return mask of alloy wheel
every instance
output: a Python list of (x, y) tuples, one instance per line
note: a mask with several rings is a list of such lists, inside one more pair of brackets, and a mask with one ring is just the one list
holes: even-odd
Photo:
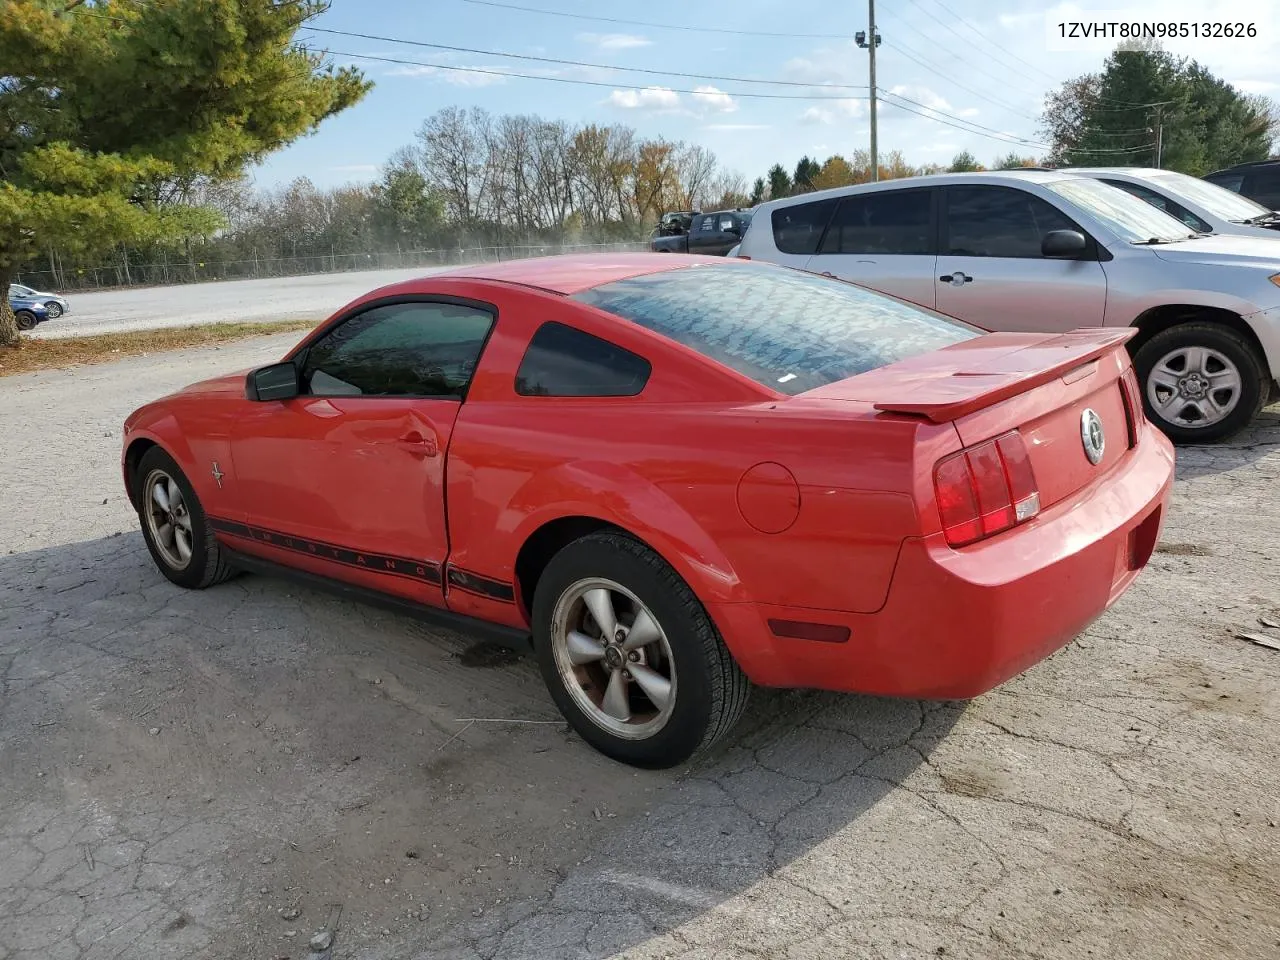
[(668, 723), (677, 698), (677, 681), (674, 660), (666, 634), (648, 607), (624, 586), (601, 577), (576, 581), (560, 594), (552, 615), (551, 648), (562, 683), (578, 707), (594, 724), (620, 738), (636, 740), (652, 737)]

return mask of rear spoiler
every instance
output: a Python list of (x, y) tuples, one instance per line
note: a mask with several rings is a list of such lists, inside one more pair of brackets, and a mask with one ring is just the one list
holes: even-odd
[[(922, 416), (936, 423), (950, 422), (1077, 371), (1118, 348), (1139, 332), (1133, 328), (1083, 328), (1059, 335), (992, 334), (980, 339), (992, 347), (997, 339), (1009, 339), (1012, 350), (994, 355), (986, 351), (970, 365), (963, 364), (963, 345), (931, 353), (914, 371), (912, 360), (898, 366), (897, 375), (875, 384), (873, 407), (879, 411)], [(861, 382), (876, 377), (876, 371), (858, 378)]]

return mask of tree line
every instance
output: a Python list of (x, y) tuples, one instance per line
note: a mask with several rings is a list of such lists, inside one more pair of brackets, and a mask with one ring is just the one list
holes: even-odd
[[(87, 4), (8, 0), (0, 10), (0, 103), (0, 345), (17, 340), (4, 292), (18, 275), (37, 286), (76, 287), (415, 264), (426, 258), (460, 259), (479, 246), (509, 248), (514, 255), (560, 244), (641, 242), (664, 211), (736, 208), (776, 197), (873, 180), (866, 150), (772, 166), (751, 183), (699, 144), (642, 135), (628, 127), (450, 107), (428, 116), (412, 141), (389, 157), (373, 182), (321, 189), (305, 178), (265, 191), (254, 187), (244, 171), (363, 97), (371, 85), (356, 69), (335, 67), (294, 41), (297, 30), (327, 10), (327, 0), (191, 0), (182, 4), (147, 4), (110, 0)], [(991, 169), (1033, 165), (1160, 165), (1193, 174), (1268, 155), (1277, 129), (1274, 106), (1265, 98), (1245, 95), (1195, 63), (1147, 46), (1117, 50), (1099, 72), (1070, 80), (1047, 96), (1042, 138), (1049, 150), (1039, 161), (1015, 151), (991, 161)], [(970, 152), (960, 152), (947, 164), (911, 165), (901, 151), (891, 151), (879, 163), (879, 179), (985, 168)]]
[[(174, 241), (162, 238), (120, 246), (98, 258), (71, 260), (54, 246), (34, 258), (23, 280), (63, 289), (416, 264), (429, 260), (460, 259), (482, 247), (515, 254), (548, 246), (642, 242), (664, 211), (734, 209), (777, 197), (871, 180), (869, 154), (860, 150), (820, 162), (804, 156), (791, 172), (776, 164), (749, 189), (741, 174), (724, 166), (712, 151), (697, 144), (643, 137), (626, 125), (573, 124), (526, 114), (493, 115), (483, 110), (450, 107), (426, 118), (413, 140), (387, 159), (374, 182), (321, 188), (305, 177), (275, 188), (256, 188), (247, 176), (221, 180), (201, 178), (183, 186), (169, 201), (213, 213), (221, 226), (209, 235)], [(913, 166), (896, 150), (880, 163), (881, 180), (949, 170), (980, 170), (984, 167), (967, 151), (956, 155), (950, 166)], [(1037, 161), (1012, 153), (991, 163), (996, 169), (1033, 164)]]

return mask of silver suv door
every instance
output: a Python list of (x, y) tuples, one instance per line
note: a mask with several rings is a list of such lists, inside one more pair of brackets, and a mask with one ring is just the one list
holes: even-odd
[(816, 255), (809, 259), (806, 270), (835, 276), (931, 308), (935, 305), (934, 275), (936, 255), (934, 205), (935, 189), (925, 188), (880, 190), (846, 196), (841, 199)]
[(1047, 258), (1041, 251), (1045, 235), (1052, 231), (1084, 231), (1064, 213), (1044, 199), (1016, 187), (980, 185), (946, 186), (942, 206), (942, 240), (936, 264), (935, 309), (989, 330), (1050, 332), (1103, 325), (1107, 278), (1098, 260), (1097, 245), (1086, 235), (1086, 250), (1070, 259)]

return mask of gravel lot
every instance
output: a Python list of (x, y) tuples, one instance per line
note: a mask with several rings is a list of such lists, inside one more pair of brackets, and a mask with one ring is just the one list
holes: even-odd
[(130, 288), (100, 292), (70, 294), (71, 314), (40, 324), (31, 335), (49, 338), (77, 336), (231, 321), (256, 322), (282, 319), (323, 319), (344, 304), (380, 286), (438, 272), (443, 267), (422, 267), (409, 269), (351, 272), (252, 280), (211, 282), (185, 285)]
[(304, 958), (332, 903), (343, 905), (333, 958), (468, 960), (648, 958), (1201, 958), (1254, 960), (1280, 955), (1280, 653), (1235, 638), (1280, 614), (1280, 408), (1233, 447), (1181, 451), (1175, 504), (1153, 565), (1116, 607), (1067, 649), (999, 690), (966, 705), (796, 693), (757, 695), (740, 734), (720, 753), (687, 770), (643, 774), (603, 760), (558, 724), (461, 724), (461, 718), (556, 719), (533, 665), (458, 636), (275, 580), (247, 576), (201, 594), (174, 589), (152, 568), (117, 476), (120, 421), (136, 404), (198, 378), (278, 357), (293, 338), (273, 339), (0, 380), (4, 449), (0, 478), (0, 958)]

